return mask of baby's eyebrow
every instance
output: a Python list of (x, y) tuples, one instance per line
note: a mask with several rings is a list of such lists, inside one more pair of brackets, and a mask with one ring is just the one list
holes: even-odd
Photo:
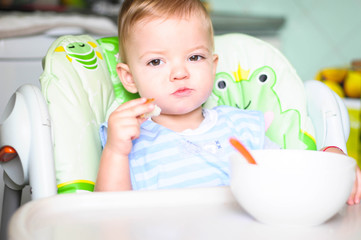
[(144, 58), (145, 56), (153, 54), (154, 55), (162, 55), (166, 52), (163, 50), (149, 50), (151, 51), (147, 51), (140, 56), (140, 59)]
[(189, 49), (190, 52), (194, 51), (201, 50), (209, 52), (210, 50), (211, 49), (203, 45), (200, 45)]

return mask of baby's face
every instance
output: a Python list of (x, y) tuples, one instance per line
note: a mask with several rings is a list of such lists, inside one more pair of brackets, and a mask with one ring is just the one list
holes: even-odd
[(213, 50), (211, 33), (201, 17), (196, 16), (192, 16), (187, 19), (183, 18), (153, 19), (147, 19), (135, 25), (127, 41), (127, 48), (128, 64), (134, 81), (141, 96), (148, 98), (154, 98), (156, 103), (162, 110), (162, 114), (182, 114), (190, 112), (198, 108), (204, 103), (211, 93), (218, 59), (216, 55), (213, 55)]

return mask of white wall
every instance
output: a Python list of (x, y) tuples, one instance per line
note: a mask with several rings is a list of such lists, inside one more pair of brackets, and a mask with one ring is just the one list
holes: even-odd
[(360, 29), (361, 23), (361, 0), (251, 0), (208, 0), (214, 10), (243, 13), (260, 15), (275, 16), (284, 16), (287, 22), (281, 32), (282, 51), (296, 69), (302, 79), (306, 80), (314, 77), (321, 68), (333, 66), (344, 66), (349, 64), (354, 59), (361, 59), (361, 33)]

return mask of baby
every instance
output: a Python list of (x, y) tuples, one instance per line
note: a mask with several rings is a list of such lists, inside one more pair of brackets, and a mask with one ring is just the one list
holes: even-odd
[[(228, 155), (235, 150), (228, 142), (230, 137), (236, 137), (249, 149), (280, 148), (265, 136), (265, 126), (262, 112), (242, 110), (226, 106), (220, 106), (213, 109), (203, 109), (202, 105), (208, 98), (212, 91), (218, 60), (218, 56), (213, 51), (214, 47), (212, 22), (200, 0), (126, 0), (123, 4), (119, 18), (119, 48), (122, 62), (117, 65), (117, 72), (124, 87), (131, 93), (139, 93), (141, 98), (127, 102), (118, 107), (110, 116), (108, 122), (103, 125), (101, 132), (104, 147), (101, 159), (96, 186), (96, 191), (108, 191), (194, 187), (220, 186), (229, 184), (229, 174)], [(153, 111), (156, 105), (160, 107), (162, 113), (149, 119), (145, 118), (146, 114)], [(351, 197), (357, 203), (361, 196), (360, 190)], [(326, 150), (338, 151), (337, 147)]]

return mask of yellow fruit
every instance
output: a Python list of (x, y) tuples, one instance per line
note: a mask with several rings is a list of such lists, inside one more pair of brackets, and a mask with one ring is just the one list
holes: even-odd
[(338, 83), (331, 81), (324, 81), (325, 84), (338, 95), (342, 98), (346, 96), (345, 95), (344, 92), (342, 88)]
[(319, 71), (316, 75), (314, 79), (316, 80), (320, 80), (321, 82), (322, 78), (322, 71)]
[(323, 80), (326, 80), (338, 83), (342, 83), (346, 77), (348, 73), (348, 69), (344, 68), (326, 68), (321, 71), (321, 75)]
[(344, 90), (347, 97), (354, 98), (360, 98), (361, 94), (361, 73), (356, 71), (349, 71), (349, 72), (346, 79), (345, 78), (344, 86)]

